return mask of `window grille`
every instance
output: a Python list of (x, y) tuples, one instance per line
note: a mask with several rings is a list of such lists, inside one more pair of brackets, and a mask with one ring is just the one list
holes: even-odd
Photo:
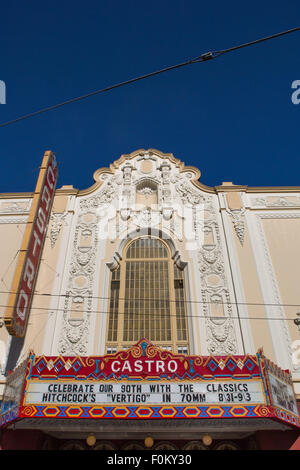
[(111, 286), (107, 333), (107, 348), (114, 348), (118, 350), (129, 347), (145, 337), (160, 347), (169, 348), (176, 352), (181, 348), (185, 355), (188, 351), (188, 328), (186, 314), (184, 271), (179, 269), (172, 260), (169, 248), (163, 241), (157, 238), (144, 237), (132, 241), (125, 250), (125, 255), (118, 268), (111, 273)]

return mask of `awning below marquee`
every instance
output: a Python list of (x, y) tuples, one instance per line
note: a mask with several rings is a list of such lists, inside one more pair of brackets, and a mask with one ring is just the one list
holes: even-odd
[(163, 435), (167, 432), (178, 436), (181, 432), (192, 437), (200, 431), (242, 433), (248, 434), (257, 430), (268, 429), (280, 430), (300, 427), (299, 416), (293, 388), (291, 375), (271, 362), (259, 351), (256, 355), (234, 356), (189, 356), (178, 354), (159, 348), (146, 339), (142, 339), (134, 346), (111, 355), (82, 357), (36, 356), (32, 351), (27, 360), (8, 376), (1, 411), (1, 426), (22, 429), (43, 429), (49, 432), (62, 432), (66, 433), (96, 431), (106, 435), (125, 432), (129, 419), (131, 434), (150, 429)]

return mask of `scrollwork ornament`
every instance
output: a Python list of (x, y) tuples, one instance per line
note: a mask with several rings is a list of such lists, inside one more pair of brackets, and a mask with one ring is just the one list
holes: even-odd
[(130, 349), (132, 357), (136, 358), (140, 358), (142, 356), (143, 352), (141, 347), (139, 346), (134, 346)]
[(129, 359), (129, 355), (130, 355), (129, 351), (123, 351), (119, 354), (121, 355), (119, 356), (121, 360), (125, 361)]
[(56, 242), (63, 224), (63, 222), (67, 215), (67, 211), (63, 213), (54, 213), (51, 215), (51, 219), (50, 238), (51, 248), (54, 248)]
[(199, 366), (198, 367), (202, 366), (202, 365), (204, 361), (203, 357), (201, 356), (197, 356), (194, 360), (194, 362), (195, 366)]
[(146, 348), (146, 353), (147, 357), (151, 357), (149, 358), (155, 357), (156, 353), (157, 355), (158, 349), (155, 345), (153, 345), (149, 344)]
[[(201, 285), (203, 286), (202, 290), (203, 308), (205, 319), (207, 344), (207, 348), (210, 354), (232, 354), (237, 353), (237, 345), (235, 331), (232, 317), (232, 310), (225, 272), (223, 256), (219, 231), (219, 227), (217, 222), (216, 209), (212, 210), (212, 205), (210, 200), (203, 209), (207, 211), (207, 207), (209, 204), (209, 220), (205, 223), (206, 230), (213, 233), (214, 243), (204, 246), (198, 251), (198, 259)], [(224, 306), (224, 313), (219, 317), (212, 317), (210, 306), (212, 298), (219, 298)], [(212, 275), (218, 276), (219, 282), (215, 285), (206, 285), (206, 279)]]
[[(88, 223), (83, 221), (84, 209), (79, 217), (78, 222), (75, 232), (73, 244), (73, 251), (70, 265), (68, 287), (65, 298), (62, 329), (58, 347), (60, 353), (65, 355), (70, 354), (86, 355), (88, 350), (88, 341), (90, 325), (90, 314), (92, 307), (92, 300), (91, 294), (93, 286), (93, 280), (95, 269), (98, 236), (97, 235), (97, 229), (99, 217), (92, 217), (92, 222)], [(81, 318), (74, 320), (70, 316), (70, 308), (71, 302), (81, 297), (86, 299), (83, 306)], [(85, 280), (84, 287), (73, 287), (74, 279), (82, 276)]]
[(233, 224), (234, 229), (239, 240), (241, 244), (242, 246), (244, 242), (245, 230), (245, 224), (244, 219), (245, 209), (231, 210), (227, 209), (227, 213), (231, 216)]

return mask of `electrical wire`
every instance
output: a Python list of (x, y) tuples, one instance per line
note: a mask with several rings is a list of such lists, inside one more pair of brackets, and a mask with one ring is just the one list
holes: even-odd
[[(184, 300), (150, 298), (139, 298), (138, 301), (159, 301), (166, 300), (169, 302), (174, 302), (202, 304), (227, 305), (235, 305), (264, 306), (283, 307), (287, 307), (300, 308), (300, 304), (291, 304), (269, 303), (247, 302), (232, 302), (210, 301)], [(42, 293), (34, 292), (34, 296), (59, 297), (65, 297), (70, 298), (75, 295), (80, 297), (85, 300), (86, 299), (96, 299), (109, 300), (113, 297), (99, 296), (83, 296), (79, 293), (73, 294), (58, 294)], [(20, 292), (0, 291), (0, 294), (12, 294), (16, 295)], [(118, 298), (119, 301), (127, 300), (129, 299), (123, 298)]]
[(238, 45), (227, 49), (204, 53), (199, 56), (181, 63), (166, 67), (162, 69), (146, 74), (112, 85), (108, 87), (91, 92), (65, 101), (27, 114), (6, 122), (0, 124), (0, 127), (4, 127), (15, 123), (41, 114), (47, 112), (58, 109), (66, 105), (77, 102), (102, 93), (127, 85), (170, 71), (184, 67), (196, 63), (200, 63), (208, 61), (234, 51), (254, 45), (298, 31), (300, 27), (298, 27), (288, 30), (255, 40), (250, 42)]
[[(96, 310), (84, 310), (84, 312), (79, 312), (78, 310), (62, 308), (35, 307), (31, 307), (31, 310), (46, 310), (46, 312), (34, 313), (35, 316), (44, 314), (48, 312), (50, 314), (53, 312), (61, 312), (76, 313), (99, 314), (103, 314), (108, 315), (112, 314), (123, 315), (134, 315), (137, 317), (156, 317), (163, 318), (178, 317), (178, 314), (171, 314), (163, 313), (159, 314), (153, 313), (138, 313), (133, 311), (121, 312), (116, 312)], [(234, 316), (230, 315), (226, 316), (222, 315), (196, 315), (186, 314), (182, 319), (189, 318), (212, 318), (217, 320), (222, 319), (226, 320), (230, 318), (233, 319), (256, 320), (273, 320), (286, 321), (284, 320), (294, 321), (294, 318), (270, 317), (250, 317)], [(6, 308), (6, 305), (0, 305), (0, 307)], [(1, 315), (0, 318), (5, 319)], [(10, 309), (15, 307), (11, 306)]]

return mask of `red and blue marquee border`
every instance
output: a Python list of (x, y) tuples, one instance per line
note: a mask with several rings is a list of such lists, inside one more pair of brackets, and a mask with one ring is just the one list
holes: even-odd
[[(176, 354), (158, 347), (146, 339), (143, 339), (130, 348), (111, 355), (82, 357), (76, 356), (36, 356), (32, 351), (28, 359), (20, 403), (14, 403), (12, 407), (2, 408), (1, 419), (1, 427), (17, 419), (31, 418), (74, 419), (184, 419), (268, 418), (287, 423), (294, 427), (300, 427), (299, 416), (272, 406), (265, 368), (270, 369), (270, 363), (277, 376), (291, 384), (291, 375), (287, 371), (283, 371), (266, 359), (261, 350), (255, 355), (233, 356), (189, 356)], [(236, 380), (262, 380), (265, 399), (265, 404), (195, 405), (164, 405), (160, 406), (146, 405), (126, 405), (109, 406), (86, 404), (77, 405), (26, 404), (25, 397), (27, 386), (30, 381), (56, 380), (61, 381), (111, 381), (121, 382), (161, 380), (165, 382), (172, 381), (220, 381), (225, 379)], [(148, 361), (162, 361), (167, 365), (169, 360), (177, 365), (176, 372), (169, 371), (159, 372), (153, 370), (149, 372), (143, 367), (141, 372), (134, 372), (134, 363), (137, 359), (143, 365)], [(112, 366), (115, 360), (120, 366), (117, 371)], [(122, 367), (127, 360), (126, 373)]]

